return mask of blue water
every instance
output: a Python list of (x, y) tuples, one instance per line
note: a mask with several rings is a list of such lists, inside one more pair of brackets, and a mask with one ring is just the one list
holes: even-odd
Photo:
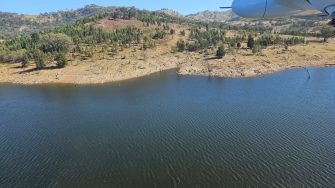
[(169, 187), (229, 187), (335, 187), (335, 68), (310, 69), (311, 79), (304, 69), (298, 69), (277, 73), (257, 78), (233, 79), (177, 76), (173, 70), (139, 79), (110, 84), (78, 86), (70, 85), (52, 85), (24, 86), (5, 84), (0, 85), (0, 187), (128, 187), (132, 188)]

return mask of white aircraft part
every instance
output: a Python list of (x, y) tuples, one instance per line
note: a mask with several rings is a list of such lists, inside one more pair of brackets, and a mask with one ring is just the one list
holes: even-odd
[(335, 5), (331, 6), (328, 6), (325, 10), (327, 13), (328, 14), (332, 17), (335, 18)]
[(304, 11), (313, 9), (318, 10), (326, 14), (333, 15), (331, 16), (335, 17), (335, 0), (234, 0), (232, 7), (233, 11), (240, 16), (244, 17), (255, 18), (268, 18), (284, 16), (292, 15)]
[(278, 17), (283, 16), (291, 15), (296, 14), (305, 10), (306, 10), (307, 7), (305, 7), (305, 1), (302, 1), (300, 5), (295, 3), (294, 4), (292, 0), (291, 1), (279, 0), (268, 0), (267, 3), (267, 7), (266, 12), (264, 16), (266, 18)]
[(240, 16), (245, 17), (258, 18), (263, 17), (266, 12), (266, 4), (267, 0), (234, 0), (233, 3), (232, 7), (233, 11), (234, 12)]
[(310, 2), (314, 8), (315, 7), (318, 10), (323, 12), (326, 13), (331, 14), (335, 11), (330, 7), (334, 7), (335, 5), (335, 0), (310, 0)]

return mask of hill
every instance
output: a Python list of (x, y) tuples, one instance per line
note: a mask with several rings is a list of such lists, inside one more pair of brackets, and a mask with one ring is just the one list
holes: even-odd
[(205, 22), (229, 22), (240, 21), (242, 18), (235, 14), (230, 10), (226, 11), (210, 11), (206, 10), (208, 11), (199, 12), (194, 14), (187, 15), (186, 18), (193, 20), (195, 20)]
[[(0, 40), (14, 37), (23, 34), (49, 29), (74, 23), (79, 20), (89, 17), (96, 14), (110, 13), (121, 7), (106, 7), (94, 5), (88, 5), (84, 7), (76, 10), (61, 11), (34, 15), (25, 15), (21, 14), (0, 12)], [(320, 21), (326, 22), (326, 18), (321, 18), (314, 15), (318, 14), (314, 12), (309, 12), (295, 16), (285, 18), (258, 20), (240, 18), (230, 10), (226, 11), (204, 11), (184, 16), (175, 11), (167, 9), (162, 9), (154, 12), (158, 14), (162, 14), (181, 19), (187, 19), (191, 21), (197, 21), (209, 23), (213, 22), (224, 23), (232, 25), (245, 26), (243, 25), (251, 26), (255, 25), (269, 27), (285, 28), (286, 29), (297, 23), (300, 28), (305, 26), (300, 22), (306, 22), (309, 27), (309, 31), (313, 30), (313, 27), (318, 25)], [(292, 29), (295, 33), (300, 31), (296, 26)], [(307, 28), (302, 28), (301, 31), (303, 31)], [(127, 7), (123, 8), (127, 10)], [(269, 24), (270, 20), (272, 24)], [(314, 21), (315, 24), (311, 23)]]
[(11, 38), (20, 35), (20, 34), (31, 33), (35, 31), (39, 31), (47, 29), (51, 29), (60, 26), (62, 26), (73, 23), (81, 19), (86, 18), (95, 14), (99, 14), (113, 11), (117, 7), (103, 7), (95, 5), (88, 5), (82, 8), (76, 10), (62, 11), (48, 13), (44, 13), (39, 15), (27, 15), (12, 13), (0, 12), (0, 38)]
[(184, 16), (182, 15), (176, 11), (168, 9), (162, 9), (160, 10), (154, 12), (156, 12), (168, 15), (170, 16), (182, 18)]
[[(325, 45), (321, 42), (333, 36), (327, 35), (333, 31), (333, 27), (325, 27), (326, 34), (321, 35), (320, 22), (310, 21), (298, 21), (304, 18), (295, 18), (294, 22), (287, 21), (287, 19), (265, 20), (254, 20), (242, 19), (230, 20), (224, 23), (216, 21), (206, 22), (181, 16), (169, 10), (153, 11), (140, 10), (133, 7), (100, 7), (92, 5), (73, 11), (66, 11), (70, 16), (66, 16), (65, 12), (50, 13), (37, 16), (17, 15), (11, 14), (9, 19), (21, 19), (40, 24), (46, 24), (46, 28), (39, 27), (28, 32), (24, 31), (16, 37), (0, 42), (0, 82), (7, 82), (28, 84), (45, 83), (101, 83), (129, 79), (172, 68), (176, 68), (179, 74), (188, 75), (203, 75), (231, 77), (237, 77), (256, 76), (293, 67), (322, 66), (334, 64), (333, 54), (335, 47), (333, 39)], [(14, 29), (9, 24), (5, 28)], [(60, 19), (54, 19), (59, 15)]]

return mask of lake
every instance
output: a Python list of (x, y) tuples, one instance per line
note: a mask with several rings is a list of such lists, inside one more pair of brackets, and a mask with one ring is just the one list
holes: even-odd
[(175, 75), (175, 71), (168, 71), (137, 79), (110, 84), (77, 86), (73, 85), (48, 85), (26, 86), (7, 84), (0, 84), (0, 187), (90, 187), (124, 187), (128, 188), (173, 187), (228, 187), (335, 187), (335, 68), (314, 68), (309, 70), (311, 79), (305, 69), (297, 69), (254, 78), (233, 79)]

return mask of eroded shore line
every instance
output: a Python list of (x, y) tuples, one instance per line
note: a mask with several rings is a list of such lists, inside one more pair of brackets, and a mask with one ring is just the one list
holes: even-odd
[(74, 81), (68, 80), (64, 81), (60, 80), (53, 80), (39, 81), (41, 82), (35, 81), (29, 81), (25, 82), (13, 80), (8, 80), (0, 79), (0, 83), (5, 84), (31, 85), (55, 84), (83, 85), (102, 84), (113, 83), (140, 78), (151, 75), (157, 73), (166, 71), (175, 70), (177, 75), (188, 76), (203, 76), (210, 77), (233, 78), (245, 78), (258, 77), (284, 71), (293, 69), (320, 68), (331, 67), (335, 67), (335, 65), (331, 64), (324, 64), (326, 65), (307, 66), (309, 67), (296, 66), (286, 67), (279, 69), (271, 71), (257, 72), (252, 73), (248, 70), (249, 74), (243, 74), (238, 75), (240, 71), (233, 72), (227, 71), (231, 74), (226, 75), (222, 73), (217, 74), (210, 72), (181, 72), (177, 67), (171, 67), (164, 69), (158, 71), (148, 72), (144, 74), (133, 76), (127, 76), (117, 79), (108, 80), (108, 79), (104, 80), (90, 79), (92, 80), (87, 79), (80, 81)]
[(156, 55), (152, 55), (144, 58), (134, 56), (127, 58), (116, 57), (112, 59), (79, 61), (71, 61), (67, 67), (62, 69), (52, 68), (55, 66), (51, 64), (45, 69), (41, 70), (36, 70), (32, 62), (28, 68), (21, 68), (20, 63), (10, 64), (0, 64), (0, 83), (7, 83), (31, 85), (36, 84), (100, 84), (121, 81), (145, 76), (159, 72), (172, 69), (176, 69), (178, 75), (192, 75), (233, 78), (254, 77), (295, 68), (324, 67), (335, 67), (335, 43), (329, 44), (314, 44), (295, 46), (287, 50), (275, 48), (267, 48), (260, 54), (255, 55), (247, 50), (240, 50), (227, 55), (221, 59), (197, 53), (168, 53)]

